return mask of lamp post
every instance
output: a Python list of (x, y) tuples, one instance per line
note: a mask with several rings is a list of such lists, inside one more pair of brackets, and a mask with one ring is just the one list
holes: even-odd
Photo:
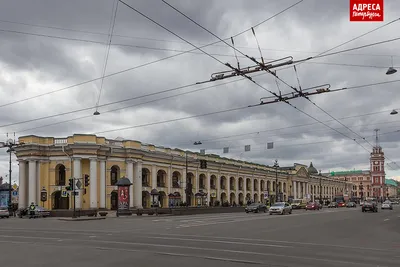
[(319, 201), (322, 205), (322, 178), (321, 169), (319, 172), (319, 179), (320, 187), (319, 194), (320, 192), (319, 197)]
[(276, 181), (276, 189), (275, 187), (276, 191), (275, 202), (278, 202), (278, 188), (279, 190), (278, 181), (278, 170), (279, 166), (277, 158), (274, 163), (275, 172), (276, 176), (275, 183)]
[(14, 140), (10, 138), (10, 139), (7, 140), (7, 142), (0, 142), (0, 148), (7, 147), (7, 153), (9, 153), (9, 175), (8, 173), (9, 179), (9, 187), (8, 206), (10, 212), (12, 209), (12, 187), (11, 183), (12, 169), (12, 152), (14, 152), (16, 150), (13, 148), (19, 145), (23, 145), (23, 143), (18, 143)]

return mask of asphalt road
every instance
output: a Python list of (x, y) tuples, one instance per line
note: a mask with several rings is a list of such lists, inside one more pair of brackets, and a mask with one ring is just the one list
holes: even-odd
[(400, 206), (391, 211), (380, 211), (376, 213), (362, 213), (360, 208), (325, 209), (321, 211), (296, 211), (291, 215), (246, 214), (242, 213), (197, 215), (191, 216), (153, 216), (114, 218), (98, 221), (70, 222), (50, 218), (42, 219), (22, 219), (16, 218), (0, 220), (0, 266), (42, 266), (72, 267), (84, 266), (88, 267), (117, 266), (170, 266), (217, 267), (256, 266), (319, 267), (357, 266), (368, 267), (400, 266)]

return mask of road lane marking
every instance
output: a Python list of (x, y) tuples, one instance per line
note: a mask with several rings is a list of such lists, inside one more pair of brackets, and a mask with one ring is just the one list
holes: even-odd
[[(360, 265), (360, 263), (356, 262), (338, 260), (310, 257), (297, 256), (289, 254), (281, 254), (262, 252), (235, 250), (224, 249), (210, 248), (174, 245), (156, 244), (136, 242), (108, 241), (110, 240), (93, 240), (71, 239), (64, 239), (64, 241), (74, 242), (73, 246), (64, 244), (60, 246), (75, 248), (79, 247), (75, 242), (86, 243), (100, 243), (111, 244), (130, 245), (156, 247), (166, 248), (185, 249), (197, 251), (205, 251), (222, 252), (236, 254), (248, 255), (267, 256), (285, 258), (289, 258), (305, 260), (317, 261), (333, 263), (348, 265)], [(80, 246), (86, 249), (91, 249), (114, 250), (119, 251), (142, 252), (146, 252), (156, 254), (166, 253), (152, 250), (138, 249), (124, 249), (120, 248), (100, 247)], [(39, 245), (45, 245), (54, 246), (55, 244), (38, 243), (37, 240), (54, 240), (54, 238), (28, 237), (30, 236), (13, 236), (16, 238), (33, 239), (37, 242), (28, 243), (29, 245), (33, 245), (37, 247)], [(8, 237), (6, 236), (0, 236), (1, 237)]]
[(384, 219), (384, 221), (387, 221), (391, 219), (389, 219)]
[(324, 244), (320, 243), (304, 242), (289, 241), (279, 240), (259, 239), (245, 238), (232, 237), (210, 236), (192, 235), (180, 234), (176, 234), (158, 233), (157, 236), (175, 236), (201, 238), (209, 238), (231, 240), (253, 241), (266, 242), (281, 243), (285, 244), (298, 245), (322, 246), (329, 247), (334, 247), (348, 249), (364, 250), (379, 251), (387, 251), (387, 249), (372, 248), (366, 247), (348, 246), (344, 245)]
[(292, 246), (275, 245), (271, 244), (250, 243), (244, 242), (233, 241), (213, 240), (208, 239), (188, 238), (180, 238), (160, 237), (146, 237), (149, 238), (153, 239), (172, 240), (186, 241), (203, 242), (214, 243), (233, 244), (241, 245), (256, 246), (272, 247), (283, 248), (292, 248)]

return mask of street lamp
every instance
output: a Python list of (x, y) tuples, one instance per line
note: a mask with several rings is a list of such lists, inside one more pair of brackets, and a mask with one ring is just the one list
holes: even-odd
[(278, 181), (278, 169), (279, 167), (278, 160), (276, 159), (273, 166), (275, 168), (276, 178), (275, 180), (276, 184), (276, 194), (275, 201), (278, 202), (278, 188), (279, 190)]
[(319, 176), (320, 188), (319, 192), (320, 190), (319, 199), (320, 203), (322, 204), (322, 174), (320, 169), (319, 171)]
[(8, 142), (0, 142), (0, 148), (7, 147), (7, 153), (9, 153), (9, 175), (8, 173), (9, 179), (9, 186), (8, 207), (10, 212), (12, 209), (12, 187), (11, 183), (12, 183), (11, 179), (12, 173), (12, 152), (16, 151), (15, 150), (14, 147), (19, 145), (23, 145), (25, 143), (22, 143), (22, 142), (18, 144), (11, 138), (6, 141)]
[(393, 55), (391, 58), (392, 66), (388, 68), (387, 73), (386, 71), (386, 75), (391, 75), (397, 72), (397, 71), (393, 66)]

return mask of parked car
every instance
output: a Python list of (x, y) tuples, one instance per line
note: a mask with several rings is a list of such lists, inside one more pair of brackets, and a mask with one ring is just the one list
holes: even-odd
[(331, 202), (328, 206), (328, 208), (338, 208), (338, 203), (336, 202)]
[(10, 217), (10, 213), (7, 207), (0, 207), (0, 218), (8, 218)]
[(362, 206), (362, 212), (372, 211), (373, 212), (378, 212), (378, 207), (376, 202), (372, 201), (365, 201)]
[(38, 216), (38, 217), (42, 217), (45, 218), (50, 216), (50, 211), (49, 211), (43, 207), (39, 206), (36, 206), (36, 207), (35, 211)]
[(282, 215), (287, 214), (291, 214), (292, 212), (292, 207), (289, 203), (281, 202), (277, 202), (270, 207), (269, 212), (270, 215), (274, 214), (278, 214)]
[(258, 212), (263, 211), (265, 213), (267, 210), (267, 206), (265, 204), (259, 203), (253, 203), (249, 205), (245, 208), (245, 212), (247, 213), (251, 212), (260, 213)]
[(348, 202), (346, 206), (348, 208), (356, 208), (357, 206), (355, 202)]
[(393, 210), (393, 206), (391, 202), (389, 201), (385, 201), (383, 204), (382, 202), (381, 209), (388, 209)]
[(307, 210), (305, 211), (310, 210), (320, 210), (321, 208), (321, 204), (320, 204), (316, 202), (311, 202), (307, 204), (305, 209)]
[(344, 207), (347, 205), (343, 202), (339, 202), (338, 205), (338, 207)]

